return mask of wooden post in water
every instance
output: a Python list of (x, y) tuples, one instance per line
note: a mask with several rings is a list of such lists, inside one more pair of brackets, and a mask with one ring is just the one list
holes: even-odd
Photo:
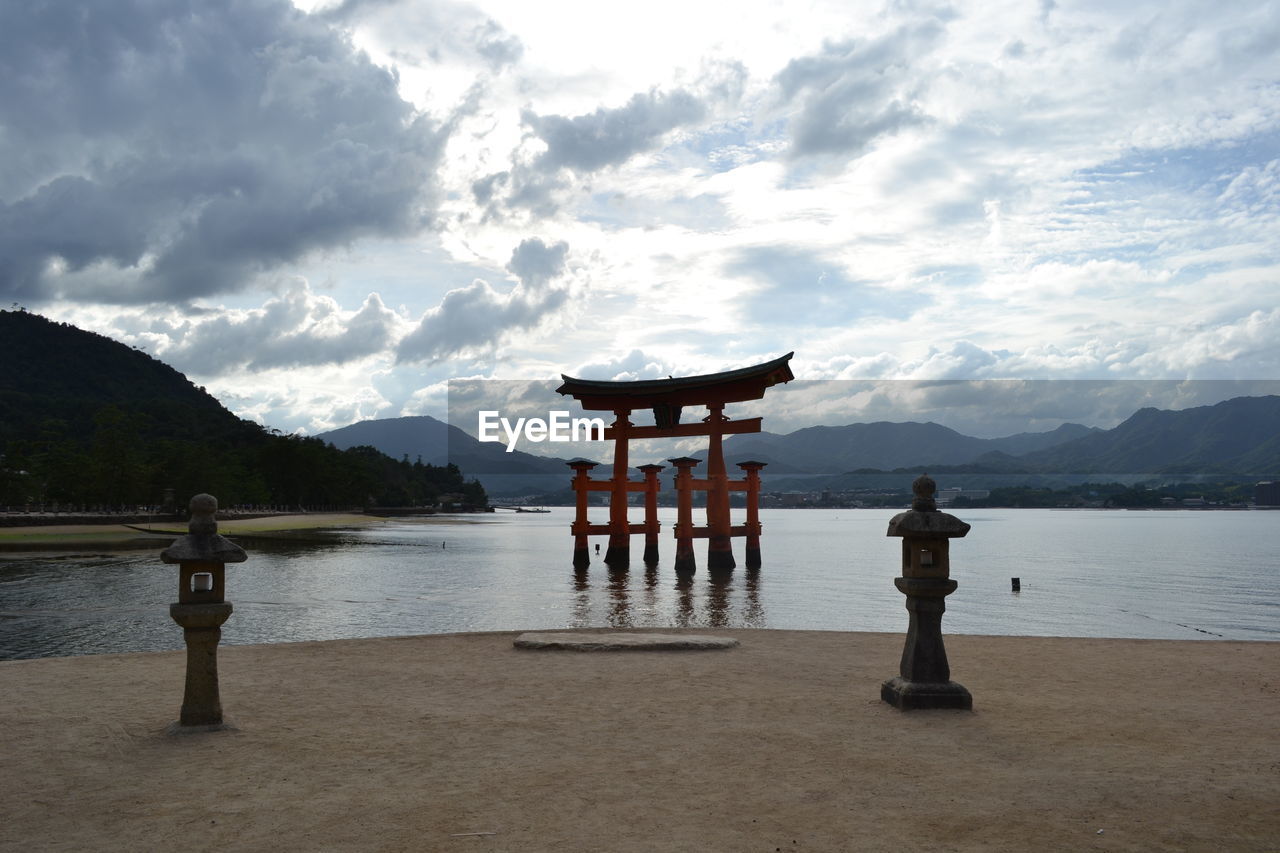
[(591, 481), (589, 473), (598, 464), (585, 460), (575, 460), (567, 463), (575, 472), (571, 484), (575, 492), (575, 518), (571, 526), (571, 531), (574, 537), (574, 545), (573, 564), (575, 568), (584, 568), (590, 565), (590, 557), (588, 541), (588, 501)]
[(611, 482), (612, 486), (609, 511), (609, 541), (604, 560), (610, 567), (623, 567), (629, 563), (628, 481), (629, 432), (632, 425), (628, 417), (631, 410), (619, 409), (614, 412), (616, 417), (613, 425), (614, 445), (615, 452)]
[(709, 429), (709, 442), (707, 460), (707, 477), (708, 483), (706, 509), (708, 536), (708, 570), (713, 571), (729, 571), (737, 566), (732, 549), (728, 480), (722, 449), (723, 425), (728, 419), (723, 414), (724, 404), (708, 405), (709, 414), (705, 420)]
[(701, 461), (691, 457), (680, 457), (667, 460), (676, 468), (675, 486), (677, 494), (677, 521), (673, 532), (676, 540), (675, 571), (679, 574), (693, 574), (696, 570), (696, 560), (693, 548), (692, 500), (693, 486), (692, 468)]
[(660, 527), (657, 516), (657, 497), (659, 489), (658, 472), (663, 470), (665, 466), (654, 464), (646, 464), (637, 467), (645, 476), (644, 484), (645, 518), (644, 522), (645, 530), (645, 545), (643, 560), (646, 564), (656, 563), (659, 558), (659, 551), (658, 544)]
[(755, 461), (743, 461), (735, 464), (746, 472), (746, 537), (745, 560), (747, 568), (759, 568), (761, 564), (760, 543), (761, 526), (759, 516), (760, 470), (767, 464)]

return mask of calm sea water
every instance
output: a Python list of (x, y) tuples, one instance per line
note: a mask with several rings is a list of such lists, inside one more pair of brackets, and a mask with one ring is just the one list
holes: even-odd
[[(652, 571), (640, 563), (641, 537), (634, 537), (631, 571), (610, 571), (598, 560), (584, 573), (571, 568), (570, 508), (542, 514), (500, 514), (400, 521), (329, 534), (309, 534), (307, 542), (246, 542), (249, 561), (228, 567), (227, 594), (235, 609), (223, 632), (224, 644), (266, 643), (448, 632), (585, 627), (734, 627), (903, 632), (908, 621), (903, 597), (895, 588), (901, 541), (884, 536), (891, 510), (764, 510), (763, 568), (713, 580), (705, 570), (705, 544), (699, 543), (700, 569), (691, 580), (677, 578), (672, 568), (671, 511), (663, 512), (662, 562)], [(977, 510), (958, 514), (973, 527), (967, 538), (952, 543), (952, 576), (960, 586), (947, 600), (946, 633), (1192, 639), (1280, 640), (1280, 512)], [(0, 659), (182, 648), (181, 630), (168, 617), (168, 604), (176, 599), (176, 568), (159, 563), (160, 539), (154, 553), (0, 558)], [(1010, 592), (1013, 576), (1021, 577), (1021, 593)]]

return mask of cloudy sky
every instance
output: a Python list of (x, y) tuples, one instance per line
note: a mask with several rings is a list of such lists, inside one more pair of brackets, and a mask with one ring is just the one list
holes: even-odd
[(794, 352), (800, 379), (1280, 379), (1280, 6), (1272, 2), (749, 2), (642, 3), (391, 0), (57, 0), (0, 7), (0, 299), (135, 345), (184, 371), (240, 414), (287, 431), (319, 432), (369, 417), (445, 413), (446, 382), (455, 378), (652, 378), (723, 370)]

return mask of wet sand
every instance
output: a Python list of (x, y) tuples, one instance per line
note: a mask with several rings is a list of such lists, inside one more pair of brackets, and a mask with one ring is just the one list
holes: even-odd
[(221, 648), (222, 703), (234, 731), (167, 735), (181, 700), (184, 655), (176, 652), (0, 662), (1, 850), (285, 850), (546, 851), (1133, 850), (1275, 851), (1280, 843), (1280, 643), (1200, 642), (948, 636), (953, 677), (973, 691), (974, 712), (899, 712), (878, 700), (880, 681), (896, 673), (902, 635), (701, 629), (695, 633), (736, 637), (741, 646), (721, 651), (596, 653), (516, 650), (513, 633), (431, 636)]

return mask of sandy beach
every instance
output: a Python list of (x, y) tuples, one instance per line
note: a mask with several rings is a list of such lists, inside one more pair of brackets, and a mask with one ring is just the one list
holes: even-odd
[[(158, 533), (145, 533), (122, 524), (58, 524), (0, 527), (0, 552), (92, 549), (113, 550), (142, 550), (162, 548), (171, 540)], [(381, 523), (383, 519), (356, 513), (310, 513), (269, 516), (243, 519), (219, 517), (217, 526), (221, 534), (233, 538), (238, 534), (255, 534), (364, 526)], [(161, 531), (186, 531), (185, 522), (158, 521), (153, 524), (138, 524), (133, 526)]]
[(1280, 644), (955, 636), (947, 639), (954, 677), (974, 694), (974, 712), (899, 712), (878, 700), (880, 681), (896, 673), (902, 635), (825, 632), (697, 631), (740, 639), (740, 647), (724, 651), (595, 653), (516, 650), (513, 633), (450, 635), (221, 648), (222, 705), (235, 730), (181, 735), (166, 734), (182, 699), (183, 653), (89, 656), (0, 663), (1, 850), (286, 850), (545, 851), (1140, 850), (1275, 851), (1280, 844), (1280, 729), (1274, 721), (1280, 683)]

